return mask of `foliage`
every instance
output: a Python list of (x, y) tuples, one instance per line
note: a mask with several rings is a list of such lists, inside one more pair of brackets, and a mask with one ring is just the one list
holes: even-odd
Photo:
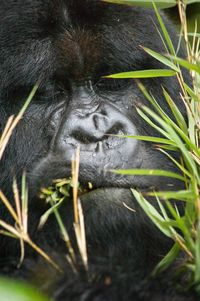
[(48, 301), (49, 299), (37, 291), (37, 290), (26, 283), (24, 283), (5, 278), (0, 278), (0, 301)]
[[(156, 7), (161, 8), (167, 8), (171, 7), (176, 6), (177, 2), (178, 1), (172, 0), (153, 0), (155, 1), (149, 0), (101, 0), (104, 2), (120, 4), (122, 4), (134, 6), (148, 7), (152, 7), (154, 2), (155, 5), (156, 3)], [(190, 4), (200, 2), (199, 0), (188, 0), (187, 3), (188, 4)]]
[[(185, 278), (185, 284), (187, 288), (194, 286), (198, 294), (200, 294), (200, 195), (199, 191), (200, 183), (200, 169), (199, 126), (200, 110), (199, 112), (200, 92), (200, 38), (194, 33), (192, 45), (190, 45), (187, 32), (186, 11), (186, 7), (183, 2), (179, 2), (178, 4), (182, 28), (181, 29), (186, 44), (187, 54), (187, 59), (178, 58), (170, 37), (157, 9), (154, 4), (154, 9), (159, 21), (162, 34), (162, 38), (165, 44), (167, 51), (166, 55), (164, 56), (144, 47), (144, 50), (149, 54), (161, 62), (175, 72), (181, 89), (181, 96), (187, 110), (188, 120), (188, 124), (185, 123), (184, 117), (169, 94), (163, 88), (163, 93), (168, 104), (174, 116), (175, 121), (167, 116), (154, 97), (148, 93), (143, 85), (139, 82), (139, 87), (150, 102), (154, 106), (154, 111), (145, 106), (138, 108), (137, 110), (139, 114), (147, 123), (158, 131), (164, 138), (136, 136), (131, 138), (152, 142), (156, 144), (157, 149), (171, 159), (178, 168), (180, 173), (180, 177), (184, 183), (185, 189), (181, 191), (164, 191), (147, 193), (146, 195), (155, 197), (158, 203), (159, 211), (141, 193), (134, 189), (132, 191), (135, 198), (149, 217), (160, 230), (167, 236), (174, 240), (174, 245), (170, 251), (162, 260), (154, 270), (154, 274), (164, 270), (175, 260), (180, 252), (182, 252), (181, 263), (179, 264), (180, 276), (184, 274)], [(149, 174), (175, 177), (175, 174), (170, 175), (167, 171), (149, 170), (132, 170), (119, 170), (113, 172), (131, 175), (151, 175)], [(192, 87), (189, 87), (184, 81), (181, 67), (185, 68), (189, 70), (192, 78)], [(178, 207), (169, 200), (175, 200), (185, 203), (185, 211), (183, 215), (179, 212)], [(180, 153), (180, 162), (173, 157), (170, 150), (173, 150)], [(116, 74), (109, 77), (121, 78), (125, 78), (126, 74)], [(138, 71), (131, 73), (132, 77), (140, 78)], [(147, 69), (146, 74), (148, 78), (151, 71)], [(143, 71), (141, 78), (145, 78), (145, 71)], [(154, 76), (153, 71), (150, 77)], [(127, 78), (131, 78), (130, 73)]]

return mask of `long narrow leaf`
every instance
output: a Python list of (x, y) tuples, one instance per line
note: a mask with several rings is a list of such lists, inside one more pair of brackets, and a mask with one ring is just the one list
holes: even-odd
[[(166, 200), (171, 199), (181, 200), (181, 201), (185, 200), (189, 201), (187, 200), (193, 201), (194, 199), (194, 194), (192, 190), (183, 190), (181, 191), (162, 191), (156, 192), (156, 196), (158, 196), (158, 197)], [(150, 196), (155, 196), (155, 194), (154, 192), (150, 192), (146, 194)]]
[(153, 4), (153, 6), (158, 20), (164, 37), (169, 49), (169, 52), (175, 56), (176, 54), (173, 44), (168, 32), (164, 23), (157, 8), (157, 6), (154, 1)]
[[(104, 2), (111, 3), (122, 4), (132, 6), (150, 7), (152, 7), (152, 0), (118, 0), (101, 0)], [(176, 1), (174, 0), (154, 0), (155, 4), (156, 2), (157, 7), (162, 8), (167, 8), (172, 7), (176, 5)]]
[(148, 48), (144, 47), (142, 47), (147, 53), (165, 65), (169, 67), (173, 70), (179, 73), (180, 71), (180, 70), (174, 63), (164, 56)]
[(129, 135), (108, 135), (111, 136), (115, 136), (121, 138), (127, 138), (139, 140), (149, 142), (156, 143), (167, 144), (175, 146), (174, 142), (169, 140), (169, 139), (162, 138), (158, 137), (151, 136)]
[(198, 174), (195, 162), (182, 141), (178, 135), (170, 125), (169, 125), (158, 116), (151, 110), (148, 108), (144, 106), (143, 109), (147, 114), (151, 116), (154, 120), (160, 124), (163, 129), (168, 133), (167, 138), (171, 137), (170, 138), (171, 140), (175, 142), (183, 154), (186, 160), (186, 162), (188, 165), (189, 163), (188, 168), (192, 169), (193, 172), (196, 176), (198, 179)]
[(155, 176), (161, 176), (175, 178), (184, 181), (184, 177), (180, 175), (173, 172), (169, 171), (154, 169), (120, 169), (118, 170), (109, 170), (112, 172), (116, 174), (127, 175), (141, 175), (150, 176), (148, 175)]
[(165, 89), (163, 89), (163, 92), (166, 100), (171, 109), (172, 112), (177, 122), (178, 126), (182, 129), (185, 134), (187, 134), (188, 130), (188, 128), (184, 118), (182, 114), (178, 108), (175, 103)]
[(176, 57), (178, 56), (169, 55), (169, 57), (178, 63), (185, 68), (189, 70), (191, 70), (195, 71), (200, 74), (200, 65), (192, 63), (191, 63), (188, 61), (184, 59), (180, 58)]
[(175, 76), (176, 74), (176, 72), (172, 70), (166, 69), (150, 69), (148, 70), (144, 70), (125, 72), (119, 73), (106, 76), (103, 77), (106, 78), (114, 78), (118, 79), (135, 78), (142, 78), (167, 77)]
[(177, 242), (176, 242), (167, 254), (159, 263), (156, 267), (153, 272), (153, 276), (158, 275), (156, 274), (160, 273), (169, 267), (174, 261), (177, 257), (180, 251), (180, 248)]
[(172, 234), (165, 222), (165, 220), (158, 212), (153, 205), (152, 205), (147, 201), (144, 198), (137, 190), (133, 189), (131, 189), (132, 192), (136, 200), (156, 226), (167, 236), (172, 238)]

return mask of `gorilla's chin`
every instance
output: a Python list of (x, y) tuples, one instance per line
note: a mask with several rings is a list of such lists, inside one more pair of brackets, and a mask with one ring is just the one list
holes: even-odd
[(84, 201), (91, 202), (95, 203), (95, 204), (100, 202), (101, 204), (105, 202), (106, 204), (108, 203), (109, 207), (111, 203), (120, 205), (126, 202), (127, 200), (130, 204), (130, 201), (128, 200), (133, 200), (133, 194), (132, 194), (130, 189), (123, 188), (109, 187), (101, 187), (103, 188), (98, 188), (83, 194), (83, 195), (80, 196), (80, 198), (84, 203)]

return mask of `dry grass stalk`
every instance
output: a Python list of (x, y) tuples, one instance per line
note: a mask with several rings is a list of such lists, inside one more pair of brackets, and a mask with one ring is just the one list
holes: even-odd
[(22, 118), (26, 109), (34, 96), (39, 86), (39, 83), (35, 85), (26, 101), (24, 105), (17, 116), (15, 118), (14, 115), (10, 116), (7, 122), (4, 130), (1, 136), (0, 141), (0, 161), (2, 157), (9, 140), (13, 132), (13, 131), (19, 122)]
[[(2, 191), (0, 189), (0, 199), (14, 220), (15, 226), (11, 225), (0, 219), (0, 226), (5, 230), (1, 230), (0, 233), (20, 240), (21, 252), (20, 260), (19, 262), (19, 266), (21, 265), (24, 259), (25, 252), (24, 243), (28, 244), (46, 260), (55, 268), (60, 271), (61, 271), (60, 267), (39, 247), (31, 240), (28, 234), (28, 196), (27, 191), (23, 191), (21, 201), (20, 202), (19, 190), (18, 190), (16, 181), (14, 178), (13, 185), (14, 199), (16, 208), (16, 212)], [(14, 115), (10, 116), (7, 122), (3, 132), (0, 139), (0, 161), (2, 157), (6, 147), (15, 128), (24, 115), (24, 113), (35, 94), (39, 86), (39, 83), (34, 86), (31, 92), (24, 105), (16, 117)]]
[(78, 197), (78, 185), (79, 187), (78, 178), (79, 173), (80, 153), (80, 148), (78, 147), (75, 155), (72, 159), (72, 179), (73, 193), (74, 223), (74, 227), (77, 243), (79, 250), (85, 269), (88, 270), (88, 262), (87, 249), (86, 238), (84, 221), (84, 217), (80, 199)]
[(0, 199), (7, 209), (9, 213), (13, 218), (15, 223), (14, 226), (0, 219), (0, 225), (4, 230), (1, 231), (1, 234), (7, 235), (13, 237), (17, 239), (19, 239), (21, 248), (21, 254), (19, 263), (19, 267), (21, 265), (24, 259), (25, 252), (24, 243), (26, 243), (29, 245), (49, 263), (57, 270), (61, 272), (62, 271), (58, 265), (38, 246), (33, 242), (29, 236), (28, 231), (28, 211), (27, 207), (28, 201), (27, 196), (23, 197), (27, 199), (22, 202), (20, 200), (19, 191), (17, 187), (16, 181), (14, 179), (13, 187), (14, 193), (14, 197), (16, 208), (16, 212), (15, 210), (1, 190), (0, 191)]

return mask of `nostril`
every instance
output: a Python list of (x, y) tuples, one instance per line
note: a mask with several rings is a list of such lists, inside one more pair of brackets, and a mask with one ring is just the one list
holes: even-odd
[(71, 134), (71, 137), (75, 138), (74, 139), (82, 144), (88, 144), (93, 143), (99, 141), (99, 139), (95, 138), (95, 137), (92, 133), (84, 131), (85, 130), (75, 129), (77, 130), (73, 130)]
[(115, 123), (110, 129), (106, 131), (105, 135), (107, 136), (110, 135), (119, 135), (124, 134), (124, 128), (122, 124), (120, 123)]
[(75, 129), (71, 132), (71, 137), (77, 141), (82, 144), (87, 144), (96, 143), (101, 141), (108, 142), (116, 138), (117, 137), (113, 138), (113, 135), (123, 135), (124, 133), (124, 129), (122, 124), (118, 123), (116, 124), (109, 128), (108, 127), (106, 131), (101, 131), (100, 129), (96, 130), (95, 128), (87, 129), (81, 128), (79, 127)]
[(98, 129), (99, 125), (99, 118), (96, 114), (95, 116), (94, 114), (93, 119), (95, 129)]
[(96, 130), (102, 130), (107, 128), (110, 127), (110, 121), (108, 117), (99, 113), (94, 113), (96, 114), (93, 114), (92, 118), (93, 124)]

